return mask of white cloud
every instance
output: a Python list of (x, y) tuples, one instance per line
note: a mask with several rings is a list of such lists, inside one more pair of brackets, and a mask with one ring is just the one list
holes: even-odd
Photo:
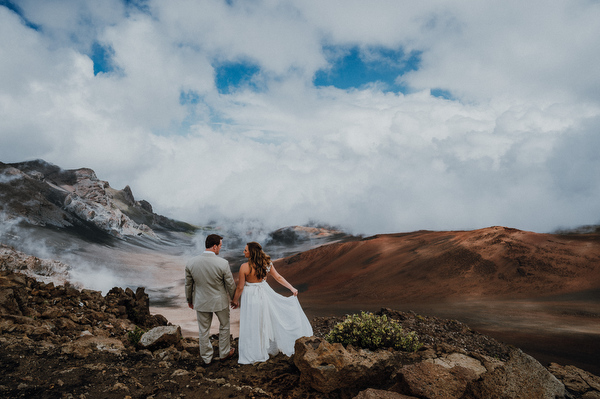
[[(205, 222), (217, 216), (261, 221), (273, 228), (316, 220), (365, 234), (428, 229), (464, 229), (500, 225), (538, 231), (599, 222), (597, 162), (589, 148), (598, 148), (600, 27), (600, 10), (597, 2), (521, 2), (337, 2), (233, 2), (233, 7), (219, 1), (148, 2), (148, 13), (124, 5), (53, 1), (44, 9), (29, 1), (19, 2), (25, 18), (40, 29), (31, 29), (14, 13), (0, 6), (0, 161), (9, 163), (40, 157), (66, 168), (90, 167), (117, 189), (130, 184), (137, 199), (149, 199), (155, 211), (192, 222)], [(377, 85), (356, 91), (313, 87), (314, 72), (327, 66), (323, 45), (403, 48), (422, 52), (421, 68), (400, 78), (415, 91), (408, 94), (382, 93)], [(216, 90), (214, 62), (249, 60), (260, 67), (261, 91), (237, 90), (226, 96)], [(94, 75), (93, 62), (86, 54), (94, 41), (113, 49), (116, 71)], [(448, 89), (455, 101), (430, 96), (429, 89)], [(197, 95), (197, 103), (181, 104), (181, 92)]]
[(436, 12), (424, 29), (418, 45), (429, 49), (423, 55), (423, 67), (418, 71), (407, 76), (406, 81), (416, 87), (442, 87), (468, 99), (482, 100), (504, 96), (514, 100), (538, 101), (547, 104), (564, 101), (582, 100), (588, 97), (598, 102), (598, 91), (591, 89), (600, 83), (600, 72), (590, 66), (600, 61), (600, 54), (596, 49), (600, 28), (597, 18), (600, 14), (600, 4), (596, 2), (540, 1), (463, 2), (441, 12)]

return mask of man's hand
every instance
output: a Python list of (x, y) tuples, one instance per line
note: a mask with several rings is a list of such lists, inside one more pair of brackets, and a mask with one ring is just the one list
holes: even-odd
[(231, 301), (231, 308), (233, 309), (237, 309), (239, 307), (239, 303), (237, 303), (233, 301)]
[(194, 309), (194, 307), (193, 303), (188, 303), (188, 307), (191, 309)]

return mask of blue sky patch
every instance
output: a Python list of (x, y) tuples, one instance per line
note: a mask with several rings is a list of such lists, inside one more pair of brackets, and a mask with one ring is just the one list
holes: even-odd
[(112, 72), (116, 70), (113, 63), (112, 58), (114, 55), (114, 50), (109, 46), (104, 46), (97, 42), (92, 45), (90, 57), (94, 64), (94, 75), (97, 75), (99, 73), (108, 73)]
[(331, 68), (317, 71), (314, 78), (314, 86), (332, 86), (341, 89), (359, 88), (372, 83), (385, 84), (386, 91), (401, 92), (406, 92), (407, 88), (397, 83), (395, 79), (407, 72), (417, 70), (419, 66), (421, 53), (416, 51), (407, 54), (401, 49), (395, 50), (383, 48), (373, 48), (362, 50), (357, 46), (346, 49), (333, 46), (324, 49), (329, 56)]
[(260, 71), (260, 68), (256, 65), (249, 62), (227, 62), (213, 66), (216, 72), (215, 83), (220, 94), (229, 94), (240, 88), (245, 87), (251, 88), (253, 90), (257, 90), (258, 88), (255, 78)]
[(449, 100), (455, 100), (455, 99), (449, 91), (441, 89), (431, 89), (430, 92), (432, 96)]

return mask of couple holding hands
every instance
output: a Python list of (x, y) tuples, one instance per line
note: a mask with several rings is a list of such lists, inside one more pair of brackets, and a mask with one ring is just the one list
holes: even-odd
[[(268, 360), (269, 355), (281, 352), (288, 356), (293, 355), (295, 341), (300, 337), (313, 335), (313, 330), (297, 299), (298, 291), (277, 272), (269, 257), (256, 242), (249, 242), (244, 249), (244, 255), (248, 261), (240, 266), (237, 289), (227, 260), (217, 256), (222, 246), (222, 237), (212, 233), (206, 238), (205, 245), (206, 249), (202, 254), (191, 259), (187, 264), (185, 270), (186, 277), (185, 284), (186, 299), (190, 308), (196, 310), (199, 332), (200, 356), (206, 364), (210, 364), (213, 358), (213, 349), (209, 339), (213, 313), (217, 315), (220, 324), (219, 331), (219, 353), (221, 361), (234, 355), (236, 349), (230, 348), (230, 331), (229, 308), (240, 308), (240, 319), (238, 349), (240, 364), (250, 364)], [(275, 280), (292, 292), (292, 296), (286, 297), (276, 293), (267, 283), (267, 275), (271, 275)]]

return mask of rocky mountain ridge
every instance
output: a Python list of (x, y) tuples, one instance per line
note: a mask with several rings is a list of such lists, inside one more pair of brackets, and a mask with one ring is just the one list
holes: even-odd
[(65, 229), (76, 229), (88, 237), (100, 237), (107, 235), (119, 238), (141, 236), (157, 239), (159, 231), (194, 231), (195, 227), (186, 223), (175, 221), (154, 213), (151, 204), (144, 200), (136, 201), (129, 186), (120, 191), (110, 187), (108, 182), (98, 179), (94, 171), (88, 168), (65, 170), (41, 160), (27, 162), (8, 164), (0, 163), (0, 209), (7, 218), (21, 218), (31, 225), (48, 226)]
[[(600, 398), (600, 378), (575, 367), (552, 364), (547, 368), (520, 350), (473, 331), (461, 322), (384, 309), (379, 312), (400, 322), (406, 331), (415, 331), (424, 345), (417, 353), (388, 350), (369, 351), (326, 342), (322, 337), (342, 318), (320, 317), (312, 320), (315, 336), (302, 338), (296, 342), (296, 353), (291, 359), (281, 354), (257, 365), (238, 365), (235, 358), (205, 366), (200, 363), (197, 338), (181, 338), (181, 330), (159, 315), (151, 315), (148, 308), (149, 298), (142, 287), (136, 290), (115, 288), (103, 297), (99, 292), (76, 289), (68, 284), (58, 286), (44, 283), (10, 269), (23, 266), (7, 251), (0, 259), (0, 396), (7, 398), (169, 398), (178, 397), (201, 398), (447, 398), (550, 398)], [(212, 336), (216, 351), (217, 337)]]

